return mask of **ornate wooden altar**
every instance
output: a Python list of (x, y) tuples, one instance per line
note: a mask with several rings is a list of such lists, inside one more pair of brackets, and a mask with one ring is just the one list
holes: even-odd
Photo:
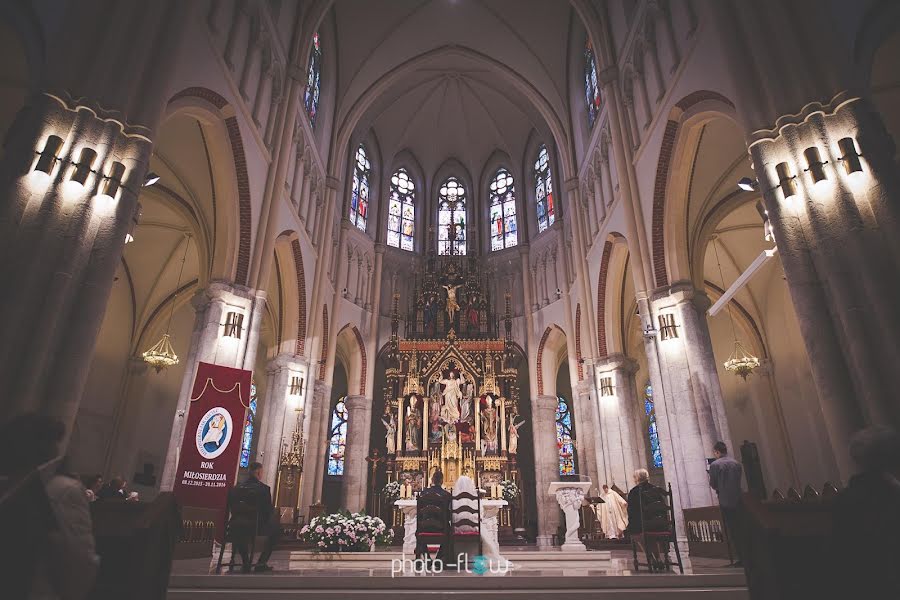
[[(504, 337), (499, 336), (499, 321), (494, 310), (484, 275), (479, 272), (477, 256), (436, 256), (431, 252), (416, 278), (413, 295), (408, 305), (404, 339), (399, 336), (399, 295), (394, 296), (392, 310), (392, 333), (389, 345), (384, 408), (381, 419), (386, 431), (384, 446), (373, 440), (380, 447), (387, 447), (387, 481), (396, 481), (417, 491), (427, 487), (434, 471), (440, 469), (444, 475), (444, 485), (449, 489), (462, 474), (471, 475), (482, 489), (495, 493), (502, 481), (511, 480), (521, 489), (522, 484), (517, 464), (518, 430), (523, 421), (518, 412), (519, 394), (516, 369), (512, 367), (511, 314), (509, 293), (505, 294)], [(521, 512), (507, 508), (500, 514), (501, 528), (521, 527)]]

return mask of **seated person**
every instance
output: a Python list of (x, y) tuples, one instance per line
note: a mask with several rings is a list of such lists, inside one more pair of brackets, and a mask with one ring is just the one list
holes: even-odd
[[(260, 481), (263, 465), (258, 462), (252, 462), (249, 466), (249, 475), (247, 479), (236, 487), (244, 491), (250, 491), (255, 499), (257, 511), (257, 534), (266, 538), (266, 539), (254, 570), (259, 573), (273, 570), (267, 563), (280, 536), (281, 528), (274, 511), (271, 490), (269, 486)], [(242, 572), (249, 572), (251, 563), (247, 543), (236, 544), (236, 551), (240, 554), (242, 561)]]
[(627, 503), (628, 523), (626, 530), (641, 550), (646, 548), (646, 552), (649, 556), (651, 568), (656, 569), (661, 569), (664, 563), (662, 556), (668, 549), (668, 542), (660, 539), (639, 537), (646, 532), (664, 532), (669, 531), (669, 524), (665, 499), (666, 495), (665, 491), (649, 482), (649, 472), (645, 469), (638, 469), (633, 474), (635, 486), (629, 491)]
[[(438, 469), (432, 474), (432, 485), (421, 492), (418, 500), (421, 502), (423, 494), (428, 495), (433, 494), (445, 502), (441, 518), (442, 526), (449, 520), (449, 515), (445, 512), (449, 510), (451, 498), (451, 494), (443, 488), (443, 483), (444, 479), (442, 471)], [(435, 558), (442, 560), (446, 560), (444, 543), (442, 544)], [(422, 531), (423, 520), (420, 514), (419, 529)], [(422, 553), (423, 547), (417, 548), (417, 555)], [(426, 542), (420, 541), (420, 545)]]
[(96, 497), (101, 500), (116, 499), (126, 499), (127, 497), (125, 490), (127, 484), (123, 478), (119, 476), (114, 477), (101, 488)]
[[(453, 499), (451, 505), (451, 509), (453, 529), (453, 533), (472, 533), (477, 531), (476, 527), (467, 524), (457, 525), (458, 521), (479, 521), (478, 508), (478, 504), (476, 500), (458, 498), (457, 495), (465, 493), (477, 497), (477, 491), (473, 480), (468, 475), (463, 475), (457, 479), (453, 488)], [(461, 508), (466, 510), (463, 512), (455, 512)]]

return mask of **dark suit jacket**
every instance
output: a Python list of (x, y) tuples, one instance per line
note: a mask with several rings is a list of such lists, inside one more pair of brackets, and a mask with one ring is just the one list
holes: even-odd
[(256, 501), (258, 527), (260, 534), (264, 534), (269, 529), (274, 511), (271, 491), (270, 487), (254, 477), (250, 476), (243, 482), (237, 486), (243, 490), (251, 490)]
[(443, 498), (445, 498), (449, 501), (451, 498), (451, 493), (446, 490), (441, 486), (437, 485), (433, 485), (425, 489), (430, 492), (436, 493)]

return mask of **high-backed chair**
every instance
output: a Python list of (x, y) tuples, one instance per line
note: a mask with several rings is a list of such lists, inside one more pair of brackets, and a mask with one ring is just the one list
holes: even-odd
[[(231, 570), (236, 564), (235, 559), (238, 554), (238, 548), (242, 546), (248, 546), (249, 558), (252, 564), (258, 530), (257, 499), (253, 490), (236, 487), (229, 492), (223, 541), (221, 545), (216, 570), (217, 574), (221, 571), (224, 552), (226, 544), (232, 543), (232, 551), (230, 561), (224, 565)], [(242, 568), (247, 571), (252, 565), (242, 564)]]
[[(450, 548), (455, 561), (455, 546), (457, 542), (477, 542), (479, 556), (483, 551), (481, 532), (481, 499), (476, 490), (475, 494), (467, 492), (454, 492), (453, 497), (451, 516), (452, 540)], [(456, 500), (474, 501), (475, 508), (461, 504), (457, 506)]]
[(428, 561), (438, 557), (438, 553), (442, 550), (441, 558), (448, 555), (451, 551), (450, 504), (451, 494), (428, 488), (419, 493), (417, 501), (416, 552), (416, 558), (423, 558)]
[[(645, 566), (652, 570), (667, 569), (672, 566), (668, 551), (668, 547), (670, 543), (674, 545), (677, 565), (681, 574), (685, 573), (676, 538), (675, 520), (671, 482), (666, 490), (652, 485), (645, 486), (639, 495), (639, 508), (641, 515), (642, 531), (633, 533), (631, 537), (635, 570), (639, 570), (641, 566)], [(654, 564), (651, 558), (650, 545), (660, 545), (663, 565)], [(643, 546), (646, 559), (646, 563), (639, 563), (637, 541)]]

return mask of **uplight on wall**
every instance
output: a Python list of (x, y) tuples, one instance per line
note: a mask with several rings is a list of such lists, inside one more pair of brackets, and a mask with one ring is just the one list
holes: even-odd
[(113, 162), (108, 174), (104, 176), (98, 192), (97, 196), (111, 202), (115, 201), (125, 170), (124, 164), (117, 162)]
[(840, 161), (842, 162), (848, 175), (852, 175), (862, 173), (863, 169), (860, 159), (860, 155), (856, 148), (855, 140), (849, 136), (838, 140), (838, 146), (841, 153)]
[(242, 324), (244, 316), (242, 313), (234, 312), (229, 312), (226, 316), (226, 320), (224, 326), (224, 336), (239, 339), (241, 338)]
[(825, 162), (822, 161), (820, 152), (817, 146), (808, 147), (804, 152), (804, 157), (807, 163), (808, 167), (807, 169), (814, 184), (818, 184), (827, 180), (827, 175), (824, 168)]
[(600, 393), (601, 397), (610, 397), (614, 396), (614, 390), (613, 381), (612, 377), (609, 376), (605, 377), (600, 377)]
[(786, 162), (782, 162), (776, 165), (776, 174), (779, 180), (779, 186), (781, 187), (784, 198), (789, 199), (797, 194), (795, 176), (790, 173), (790, 168)]
[(37, 174), (42, 174), (43, 179), (48, 179), (50, 174), (58, 159), (59, 152), (63, 144), (63, 140), (58, 136), (54, 135), (49, 135), (42, 150), (37, 152), (38, 158), (32, 171)]
[(86, 182), (88, 177), (92, 171), (93, 164), (98, 154), (91, 148), (85, 147), (81, 149), (78, 160), (72, 163), (72, 167), (68, 176), (68, 181), (83, 186)]
[(289, 384), (288, 395), (289, 402), (294, 409), (294, 410), (298, 411), (302, 410), (302, 397), (305, 379), (300, 376), (292, 376)]
[(678, 337), (677, 326), (675, 322), (675, 315), (671, 313), (658, 315), (658, 317), (661, 340), (673, 339)]

